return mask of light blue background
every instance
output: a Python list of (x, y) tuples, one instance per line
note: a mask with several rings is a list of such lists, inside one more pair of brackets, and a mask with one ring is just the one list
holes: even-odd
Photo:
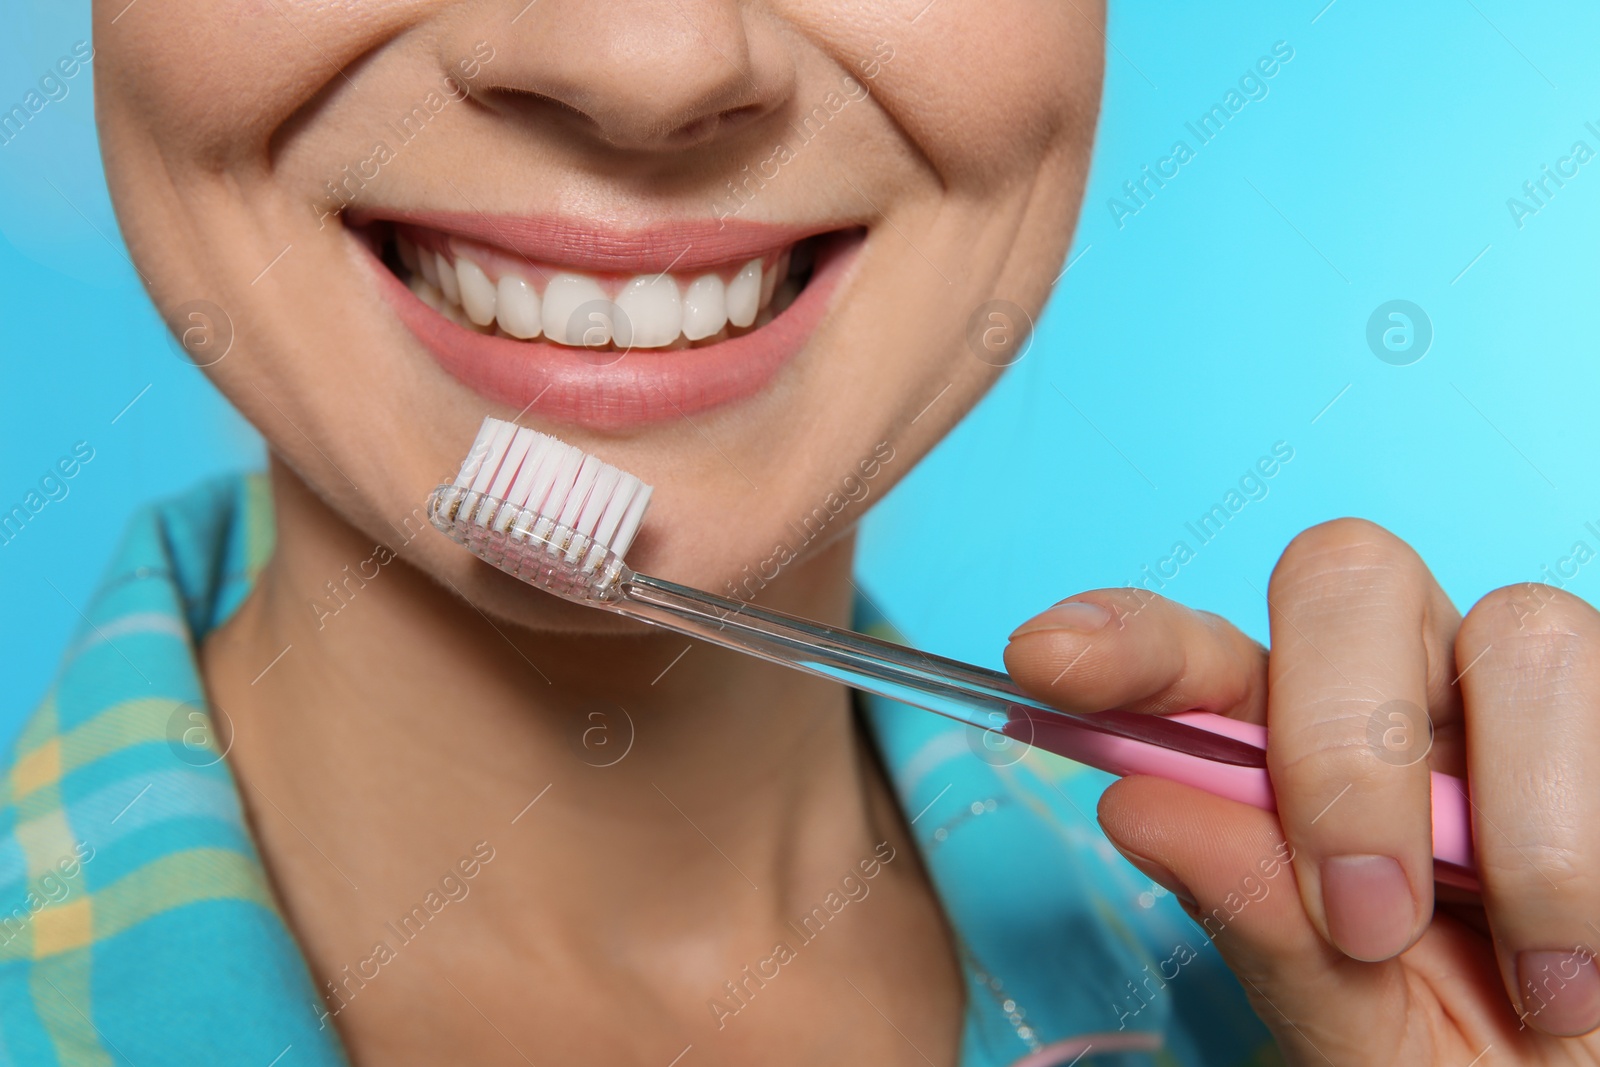
[[(1287, 540), (1311, 523), (1349, 513), (1380, 521), (1416, 545), (1462, 607), (1498, 584), (1538, 578), (1600, 525), (1596, 268), (1600, 214), (1600, 159), (1589, 164), (1519, 230), (1505, 202), (1581, 138), (1600, 151), (1600, 71), (1592, 61), (1600, 14), (1593, 4), (1520, 5), (1508, 0), (1409, 3), (1313, 2), (1113, 6), (1105, 106), (1094, 168), (1067, 280), (1046, 312), (1030, 352), (952, 438), (872, 515), (861, 562), (871, 594), (916, 640), (942, 652), (996, 664), (1007, 632), (1031, 612), (1082, 588), (1130, 583), (1184, 539), (1198, 552), (1163, 591), (1266, 635), (1266, 577)], [(0, 512), (17, 503), (76, 441), (89, 441), (96, 458), (0, 554), (5, 686), (0, 702), (0, 738), (8, 735), (43, 690), (131, 510), (221, 469), (262, 463), (255, 435), (172, 349), (124, 254), (98, 167), (88, 71), (0, 151), (0, 328), (7, 364), (0, 404)], [(0, 112), (88, 32), (87, 5), (5, 0), (0, 3)], [(1399, 297), (1419, 303), (1434, 323), (1432, 350), (1411, 367), (1384, 364), (1366, 347), (1366, 320), (1377, 305)], [(1279, 440), (1294, 447), (1294, 459), (1204, 547), (1186, 530)], [(1209, 145), (1185, 130), (1281, 39), (1296, 53)], [(1183, 138), (1196, 158), (1119, 228), (1106, 202)], [(1600, 591), (1600, 563), (1590, 564), (1568, 586), (1593, 600)]]

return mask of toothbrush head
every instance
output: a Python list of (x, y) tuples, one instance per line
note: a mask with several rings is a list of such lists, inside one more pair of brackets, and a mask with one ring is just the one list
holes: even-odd
[(454, 482), (438, 486), (429, 497), (428, 517), (436, 528), (487, 562), (528, 583), (566, 599), (587, 603), (603, 603), (621, 598), (621, 584), (633, 576), (622, 560), (637, 533), (653, 489), (629, 474), (551, 436), (493, 418), (486, 418)]

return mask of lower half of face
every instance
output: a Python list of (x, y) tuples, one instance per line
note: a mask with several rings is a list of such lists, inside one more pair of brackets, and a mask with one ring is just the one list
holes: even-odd
[[(417, 525), (430, 489), (453, 476), (486, 414), (546, 431), (656, 485), (653, 505), (628, 560), (640, 570), (721, 591), (757, 572), (777, 581), (792, 559), (846, 527), (913, 464), (992, 382), (1058, 273), (1079, 203), (1098, 102), (1101, 62), (1097, 10), (1016, 0), (971, 4), (860, 5), (839, 0), (637, 0), (628, 4), (286, 0), (223, 15), (197, 0), (117, 11), (97, 7), (97, 101), (109, 181), (126, 238), (158, 304), (215, 382), (263, 433), (274, 451), (349, 525), (386, 544)], [(532, 627), (585, 626), (584, 617), (501, 577), (427, 530), (402, 554), (500, 616)]]

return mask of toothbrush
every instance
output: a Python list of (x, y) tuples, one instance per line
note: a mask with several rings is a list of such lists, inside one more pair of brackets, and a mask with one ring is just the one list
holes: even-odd
[[(428, 500), (428, 516), (435, 527), (488, 563), (536, 587), (568, 600), (620, 614), (924, 709), (1112, 773), (1157, 775), (1269, 811), (1276, 807), (1265, 759), (1266, 729), (1260, 726), (1201, 711), (1162, 716), (1113, 711), (1079, 715), (1054, 709), (1023, 694), (1008, 675), (842, 629), (830, 627), (635, 572), (622, 561), (639, 529), (653, 489), (641, 480), (550, 436), (492, 417), (486, 419), (453, 484), (438, 485)], [(1477, 892), (1469, 802), (1462, 780), (1432, 771), (1432, 810), (1436, 881)]]

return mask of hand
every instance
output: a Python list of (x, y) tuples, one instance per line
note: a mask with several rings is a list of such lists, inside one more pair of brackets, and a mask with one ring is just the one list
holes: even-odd
[[(1129, 777), (1110, 786), (1098, 808), (1102, 828), (1129, 861), (1176, 894), (1212, 938), (1293, 1064), (1359, 1065), (1600, 1063), (1600, 971), (1594, 957), (1600, 946), (1600, 613), (1573, 596), (1535, 583), (1503, 587), (1480, 600), (1463, 619), (1413, 549), (1380, 527), (1346, 518), (1315, 527), (1296, 538), (1277, 565), (1268, 590), (1271, 653), (1223, 620), (1138, 589), (1099, 590), (1075, 596), (1018, 628), (1006, 653), (1006, 665), (1024, 691), (1063, 710), (1208, 711), (1266, 724), (1277, 816), (1154, 777)], [(1464, 776), (1469, 780), (1483, 900), (1433, 883), (1428, 769)]]

